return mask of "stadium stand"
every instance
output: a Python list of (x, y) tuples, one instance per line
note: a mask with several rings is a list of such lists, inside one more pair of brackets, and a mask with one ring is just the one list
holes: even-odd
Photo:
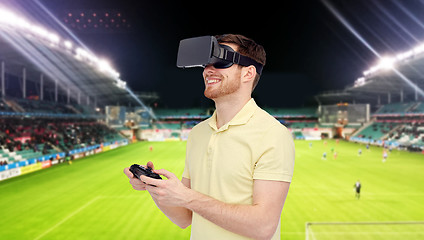
[(334, 91), (318, 94), (315, 98), (320, 105), (329, 104), (335, 104), (339, 102), (360, 103), (369, 104), (374, 111), (369, 122), (365, 123), (354, 132), (350, 138), (351, 141), (369, 143), (384, 146), (392, 146), (415, 151), (422, 151), (424, 154), (424, 146), (422, 136), (422, 125), (424, 121), (424, 72), (422, 67), (424, 64), (424, 48), (420, 48), (414, 47), (402, 53), (393, 53), (393, 57), (387, 57), (393, 61), (388, 69), (383, 59), (379, 59), (378, 63), (367, 70), (363, 71), (363, 75), (356, 80), (352, 85), (347, 86), (342, 90)]
[[(195, 125), (211, 116), (214, 110), (215, 109), (209, 109), (192, 108), (188, 109), (155, 109), (154, 112), (157, 118), (157, 120), (153, 122), (149, 128), (143, 128), (140, 139), (151, 140), (178, 139), (182, 140), (186, 139), (188, 133)], [(308, 132), (316, 129), (318, 125), (318, 121), (316, 108), (278, 109), (280, 108), (264, 108), (268, 112), (284, 125), (291, 130), (296, 138), (303, 139), (308, 138)], [(154, 134), (152, 134), (152, 130), (155, 130)], [(157, 135), (155, 137), (151, 135)]]
[(155, 109), (155, 114), (158, 120), (154, 122), (151, 128), (156, 129), (167, 129), (172, 131), (177, 130), (190, 129), (200, 122), (210, 117), (213, 111), (212, 109), (190, 108), (186, 108), (182, 109)]
[(378, 122), (374, 122), (358, 133), (358, 137), (366, 138), (374, 140), (378, 140), (382, 138), (384, 136), (388, 134), (392, 131), (397, 127), (397, 124), (395, 123)]
[(424, 148), (424, 115), (423, 102), (411, 102), (409, 103), (392, 103), (381, 106), (373, 115), (373, 120), (355, 133), (351, 139), (354, 141), (365, 142), (380, 145), (389, 145), (406, 149), (413, 151), (422, 151)]
[(411, 113), (424, 113), (424, 102), (419, 102), (411, 109)]
[(410, 143), (414, 145), (423, 145), (424, 147), (424, 123), (414, 123), (410, 124), (405, 124), (400, 126), (396, 131), (391, 134), (388, 138), (389, 141), (396, 141), (398, 142), (402, 145), (406, 145)]
[(286, 124), (287, 127), (292, 128), (298, 128), (302, 129), (305, 128), (314, 128), (318, 125), (317, 124), (316, 122), (310, 122), (304, 121), (296, 122), (290, 121), (292, 122), (287, 121), (285, 122), (289, 124)]
[(394, 103), (383, 105), (376, 113), (376, 114), (393, 113), (403, 113), (408, 112), (411, 108), (415, 106), (417, 104), (414, 102), (410, 103)]
[[(27, 11), (14, 7), (12, 11), (7, 5), (1, 7), (0, 34), (0, 180), (43, 169), (64, 161), (65, 158), (80, 158), (128, 144), (128, 140), (118, 132), (105, 124), (105, 116), (102, 111), (108, 105), (112, 105), (119, 102), (131, 105), (139, 104), (138, 93), (131, 92), (125, 81), (121, 80), (117, 71), (83, 44), (75, 40), (74, 35), (60, 30), (61, 36), (56, 31), (62, 27), (55, 20), (41, 23)], [(149, 95), (150, 100), (156, 97)]]
[[(211, 116), (213, 112), (213, 109), (202, 109), (196, 108), (194, 109), (156, 109), (155, 114), (158, 118), (159, 121), (156, 124), (158, 128), (165, 128), (169, 127), (170, 129), (181, 128), (182, 125), (186, 128), (190, 128), (199, 122)], [(317, 121), (316, 109), (314, 108), (283, 109), (273, 108), (265, 108), (265, 110), (286, 126), (292, 125), (296, 128), (307, 128), (316, 127)]]
[(264, 108), (265, 112), (266, 111), (273, 116), (277, 118), (290, 117), (290, 118), (297, 117), (302, 118), (313, 117), (317, 117), (317, 113), (316, 115), (317, 109), (315, 108), (307, 107), (305, 108), (295, 108), (291, 109), (277, 108)]
[(91, 109), (86, 106), (75, 104), (66, 104), (59, 102), (45, 101), (25, 99), (21, 99), (8, 97), (3, 99), (0, 103), (0, 116), (22, 116), (45, 117), (72, 117), (79, 118), (83, 117), (90, 118), (102, 118), (104, 117), (93, 109)]
[(199, 108), (190, 108), (188, 109), (157, 109), (156, 108), (155, 113), (158, 118), (166, 120), (167, 119), (203, 119), (206, 117), (210, 116), (210, 113), (207, 113), (207, 110)]
[[(0, 119), (0, 146), (2, 150), (3, 160), (8, 163), (32, 158), (36, 158), (44, 155), (62, 152), (68, 152), (75, 149), (101, 144), (105, 142), (111, 142), (124, 139), (119, 133), (103, 124), (94, 120), (87, 120), (83, 119), (79, 120), (59, 119), (44, 119), (24, 118), (20, 119), (12, 118)], [(4, 159), (5, 156), (9, 159)]]

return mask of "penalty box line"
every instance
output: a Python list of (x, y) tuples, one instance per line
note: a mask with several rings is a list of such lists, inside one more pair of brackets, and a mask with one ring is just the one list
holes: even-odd
[(89, 206), (101, 198), (101, 196), (97, 196), (82, 206), (71, 213), (53, 226), (34, 239), (34, 240), (38, 240), (42, 238), (55, 229), (77, 214), (82, 211)]
[(82, 211), (88, 207), (92, 204), (100, 199), (111, 198), (137, 198), (140, 196), (100, 196), (102, 195), (94, 197), (92, 200), (91, 200), (82, 206), (71, 213), (60, 221), (50, 228), (48, 229), (40, 235), (35, 238), (34, 239), (34, 240), (38, 240), (42, 238), (55, 229), (61, 225), (74, 216)]

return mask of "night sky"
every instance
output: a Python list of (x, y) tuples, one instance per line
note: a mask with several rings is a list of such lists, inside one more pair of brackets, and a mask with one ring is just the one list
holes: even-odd
[[(316, 105), (313, 96), (324, 91), (339, 90), (353, 83), (362, 73), (376, 62), (378, 58), (364, 43), (365, 42), (381, 56), (390, 55), (408, 50), (424, 40), (424, 0), (329, 0), (325, 1), (313, 0), (296, 0), (267, 3), (267, 1), (250, 2), (246, 1), (187, 1), (71, 0), (38, 0), (48, 9), (97, 55), (107, 58), (121, 75), (122, 79), (135, 91), (154, 91), (160, 93), (159, 107), (203, 107), (214, 106), (212, 102), (203, 96), (202, 68), (182, 70), (175, 67), (179, 40), (186, 38), (207, 35), (230, 33), (242, 34), (253, 39), (264, 47), (267, 53), (267, 63), (258, 86), (253, 95), (260, 106), (288, 108)], [(108, 13), (100, 25), (95, 27), (86, 16), (95, 12), (97, 16)], [(338, 12), (356, 32), (356, 37), (333, 13)], [(76, 21), (88, 23), (86, 27), (71, 24)], [(105, 21), (115, 16), (113, 23), (105, 27)], [(85, 16), (76, 16), (80, 11)]]

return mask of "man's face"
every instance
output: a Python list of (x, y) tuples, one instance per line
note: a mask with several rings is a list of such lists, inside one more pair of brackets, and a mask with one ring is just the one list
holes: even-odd
[[(203, 76), (205, 84), (205, 89), (204, 94), (207, 98), (212, 99), (217, 99), (217, 98), (229, 95), (238, 91), (240, 87), (241, 83), (241, 68), (237, 64), (233, 64), (231, 67), (223, 69), (216, 68), (212, 65), (206, 66), (203, 72)], [(236, 49), (236, 46), (232, 44), (227, 44), (234, 49)]]

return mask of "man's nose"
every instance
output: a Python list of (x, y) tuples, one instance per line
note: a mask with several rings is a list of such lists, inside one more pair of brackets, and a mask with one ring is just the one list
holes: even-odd
[(216, 68), (212, 65), (214, 64), (210, 64), (205, 67), (203, 72), (206, 74), (208, 74), (212, 73), (216, 71)]

